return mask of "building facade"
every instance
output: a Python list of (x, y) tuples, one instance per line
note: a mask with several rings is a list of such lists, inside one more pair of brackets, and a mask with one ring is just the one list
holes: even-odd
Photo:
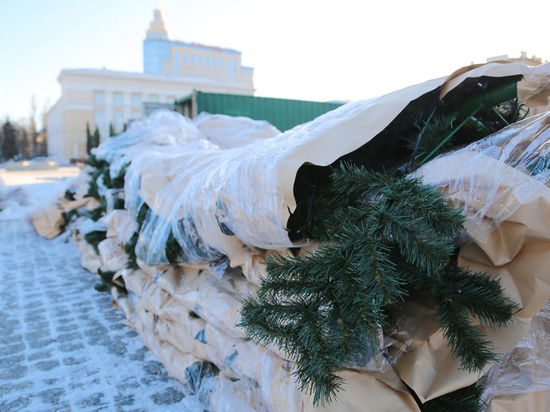
[(102, 140), (108, 137), (110, 126), (117, 132), (122, 130), (125, 124), (144, 116), (144, 104), (170, 103), (197, 90), (204, 92), (253, 95), (253, 69), (240, 67), (241, 53), (233, 50), (169, 41), (160, 10), (155, 10), (155, 18), (147, 32), (147, 36), (144, 42), (144, 73), (117, 71), (102, 69), (63, 69), (58, 78), (61, 88), (61, 97), (48, 113), (48, 154), (60, 159), (81, 159), (86, 157), (86, 129), (88, 125), (92, 134), (98, 128)]
[(206, 46), (196, 43), (188, 43), (169, 40), (168, 35), (160, 10), (155, 10), (153, 22), (147, 32), (147, 36), (143, 43), (144, 64), (143, 72), (153, 74), (161, 74), (201, 79), (208, 79), (253, 87), (253, 68), (241, 66), (241, 52), (230, 49), (212, 46)]

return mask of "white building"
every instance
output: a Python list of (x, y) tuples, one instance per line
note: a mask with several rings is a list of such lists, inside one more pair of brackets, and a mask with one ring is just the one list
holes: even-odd
[(253, 95), (253, 70), (240, 65), (240, 52), (232, 50), (168, 40), (168, 34), (165, 29), (160, 11), (156, 10), (155, 17), (144, 41), (144, 65), (145, 73), (116, 71), (101, 69), (63, 69), (58, 78), (62, 94), (48, 114), (48, 154), (60, 159), (81, 159), (87, 157), (86, 148), (86, 129), (88, 124), (91, 133), (98, 129), (103, 140), (108, 136), (110, 125), (118, 132), (131, 120), (143, 117), (143, 103), (170, 103), (197, 90), (205, 92)]

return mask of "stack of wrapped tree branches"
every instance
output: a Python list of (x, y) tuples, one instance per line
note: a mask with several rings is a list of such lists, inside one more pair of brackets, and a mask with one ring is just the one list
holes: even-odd
[(377, 98), (348, 104), (317, 119), (282, 134), (265, 122), (217, 115), (202, 115), (192, 121), (171, 112), (158, 112), (95, 148), (84, 173), (69, 185), (63, 198), (33, 214), (36, 230), (47, 238), (70, 230), (82, 254), (82, 265), (99, 277), (98, 289), (109, 289), (133, 326), (172, 375), (188, 385), (210, 411), (404, 410), (480, 410), (493, 407), (501, 398), (531, 392), (522, 385), (503, 385), (512, 358), (501, 356), (520, 347), (527, 333), (546, 337), (542, 322), (532, 322), (550, 296), (550, 279), (544, 268), (550, 261), (550, 188), (550, 114), (528, 117), (528, 108), (548, 104), (550, 67), (495, 63), (460, 70), (448, 78), (437, 79)]

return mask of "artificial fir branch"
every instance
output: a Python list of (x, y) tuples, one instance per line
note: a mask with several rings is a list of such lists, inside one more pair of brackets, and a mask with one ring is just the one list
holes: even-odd
[(74, 194), (75, 194), (73, 190), (67, 189), (64, 194), (64, 196), (63, 198), (67, 200), (74, 201), (75, 199)]
[(469, 386), (457, 390), (424, 403), (420, 405), (421, 412), (478, 412), (484, 409), (482, 405), (481, 397), (484, 387), (477, 382)]
[(370, 172), (364, 168), (344, 164), (333, 172), (331, 185), (318, 190), (311, 205), (309, 231), (326, 242), (313, 251), (296, 257), (276, 255), (267, 260), (267, 275), (256, 297), (249, 297), (243, 303), (241, 326), (251, 338), (265, 344), (277, 344), (295, 360), (296, 375), (305, 391), (313, 392), (315, 404), (330, 402), (336, 395), (342, 383), (337, 372), (359, 355), (367, 359), (373, 356), (372, 345), (365, 344), (378, 331), (396, 326), (398, 304), (414, 289), (437, 306), (437, 321), (452, 348), (453, 355), (461, 359), (463, 367), (477, 372), (496, 357), (472, 318), (493, 327), (506, 326), (511, 320), (515, 306), (502, 296), (502, 289), (498, 281), (482, 273), (472, 274), (463, 269), (449, 266), (455, 250), (451, 241), (463, 231), (464, 217), (443, 196), (436, 188), (423, 185), (419, 179), (407, 177), (394, 181), (387, 176)]
[(104, 271), (98, 268), (98, 274), (100, 278), (100, 283), (95, 285), (95, 289), (98, 291), (106, 292), (110, 291), (112, 287), (115, 287), (120, 294), (125, 295), (128, 293), (125, 287), (124, 280), (121, 276), (116, 280), (112, 280), (116, 272), (110, 271)]
[(91, 231), (93, 232), (86, 233), (84, 236), (84, 240), (93, 247), (94, 250), (97, 255), (101, 254), (99, 252), (98, 246), (100, 242), (106, 239), (106, 231)]
[(136, 231), (130, 239), (124, 246), (124, 250), (128, 257), (127, 266), (131, 269), (136, 270), (140, 267), (137, 264), (136, 247), (138, 240), (140, 231), (143, 224), (150, 209), (148, 205), (144, 202), (140, 208), (136, 217), (136, 221), (138, 225), (138, 227)]

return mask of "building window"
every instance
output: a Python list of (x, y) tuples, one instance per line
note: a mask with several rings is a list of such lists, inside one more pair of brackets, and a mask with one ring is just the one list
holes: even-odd
[(202, 55), (198, 55), (197, 58), (197, 64), (200, 66), (202, 66)]
[(102, 92), (94, 92), (94, 104), (98, 106), (100, 106), (104, 105), (104, 93)]
[(174, 54), (174, 75), (180, 75), (180, 53), (177, 51), (175, 51)]
[(123, 116), (122, 111), (115, 111), (114, 114), (114, 127), (117, 132), (122, 130), (123, 126)]
[(217, 57), (213, 57), (212, 60), (212, 67), (216, 68), (217, 66)]
[(236, 72), (237, 70), (237, 61), (233, 61), (233, 68)]
[(220, 62), (219, 60), (220, 68), (222, 68), (224, 67), (224, 59), (220, 57)]
[(152, 103), (158, 103), (159, 101), (159, 99), (157, 95), (151, 95), (149, 99), (149, 102)]
[(190, 56), (190, 64), (194, 65), (195, 63), (195, 55), (191, 53)]
[(183, 64), (187, 64), (187, 53), (185, 52), (182, 53)]
[(140, 112), (135, 111), (133, 112), (132, 113), (132, 120), (136, 120), (141, 118), (141, 116)]
[(205, 56), (205, 66), (208, 67), (210, 66), (210, 58), (209, 56)]
[(104, 112), (100, 110), (96, 110), (95, 113), (95, 123), (97, 128), (102, 129), (104, 125)]
[(176, 99), (175, 96), (167, 96), (166, 102), (170, 104), (174, 104)]
[(123, 104), (123, 97), (122, 93), (114, 93), (114, 106), (122, 106)]
[(133, 94), (132, 97), (132, 107), (141, 107), (141, 96), (137, 94)]

